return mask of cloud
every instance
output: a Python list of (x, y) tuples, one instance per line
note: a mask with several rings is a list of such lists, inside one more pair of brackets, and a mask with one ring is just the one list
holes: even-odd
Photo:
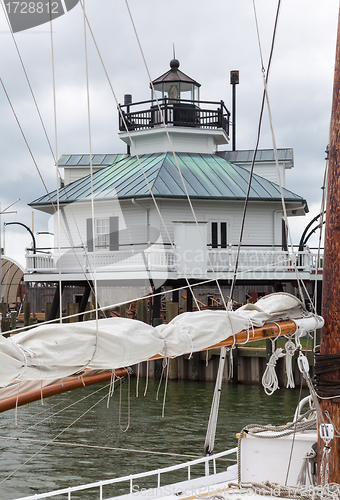
[[(237, 89), (237, 148), (249, 149), (254, 147), (263, 85), (252, 1), (212, 0), (205, 2), (172, 0), (171, 4), (157, 0), (129, 0), (130, 7), (152, 78), (156, 78), (168, 69), (174, 44), (183, 71), (201, 83), (201, 99), (223, 101), (231, 108), (230, 70), (240, 69), (240, 84)], [(324, 165), (324, 151), (327, 144), (331, 100), (338, 1), (328, 0), (327, 5), (315, 0), (286, 0), (282, 5), (269, 83), (269, 89), (277, 146), (294, 148), (295, 169), (287, 174), (287, 187), (305, 198), (313, 208), (320, 194)], [(56, 20), (53, 25), (54, 73), (56, 88), (57, 153), (89, 153), (84, 27), (81, 8), (79, 3), (67, 14)], [(88, 18), (117, 98), (121, 103), (125, 93), (132, 93), (134, 101), (150, 99), (148, 78), (125, 3), (111, 0), (87, 0), (86, 5)], [(0, 196), (2, 207), (20, 197), (16, 216), (6, 216), (6, 221), (17, 219), (31, 225), (31, 210), (26, 204), (45, 192), (33, 161), (27, 149), (6, 97), (0, 87), (0, 105), (1, 169), (7, 181), (0, 184)], [(56, 175), (53, 158), (41, 127), (5, 17), (0, 15), (1, 50), (0, 55), (1, 76), (37, 163), (50, 190), (55, 188)], [(53, 80), (49, 26), (45, 25), (15, 35), (16, 40), (55, 153)], [(118, 123), (116, 104), (90, 34), (87, 33), (88, 69), (91, 103), (91, 124), (93, 153), (125, 152), (125, 146), (117, 137)], [(258, 0), (256, 4), (264, 60), (267, 65), (275, 14), (276, 3), (269, 0)], [(272, 148), (271, 137), (266, 118), (260, 148)], [(36, 230), (46, 230), (46, 220), (38, 218)]]

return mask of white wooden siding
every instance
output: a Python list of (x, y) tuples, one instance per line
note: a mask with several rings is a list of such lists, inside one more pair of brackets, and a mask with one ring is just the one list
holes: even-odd
[[(249, 202), (245, 225), (243, 240), (243, 245), (269, 245), (278, 244), (277, 237), (275, 238), (274, 226), (275, 212), (280, 209), (280, 205), (276, 203), (260, 202), (257, 203)], [(233, 201), (235, 202), (207, 201), (194, 201), (193, 204), (196, 215), (198, 221), (224, 221), (229, 222), (228, 229), (228, 243), (235, 245), (239, 242), (241, 222), (243, 213), (243, 202)], [(171, 238), (174, 239), (174, 222), (191, 222), (195, 220), (187, 201), (183, 200), (159, 200), (158, 202), (165, 222)], [(150, 209), (150, 220), (156, 220), (155, 209)], [(161, 231), (164, 241), (168, 241), (166, 233), (162, 226)], [(210, 235), (209, 229), (207, 238), (209, 239)]]
[[(114, 216), (119, 216), (119, 245), (142, 243), (146, 243), (146, 212), (140, 208), (133, 205), (131, 201), (122, 203), (117, 200), (109, 200), (111, 201), (95, 202), (95, 218), (108, 218)], [(60, 236), (60, 247), (67, 249), (71, 247), (84, 246), (87, 244), (86, 226), (86, 220), (92, 217), (91, 202), (82, 202), (80, 203), (73, 203), (62, 209), (60, 216), (61, 225)], [(55, 238), (55, 247), (58, 247), (58, 234), (56, 231)], [(58, 227), (57, 219), (57, 215), (54, 215), (54, 227)]]

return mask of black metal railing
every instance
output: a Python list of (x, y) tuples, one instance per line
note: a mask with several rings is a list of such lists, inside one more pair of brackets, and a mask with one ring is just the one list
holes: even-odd
[[(180, 100), (176, 101), (169, 99), (159, 99), (159, 106), (155, 104), (155, 101), (146, 101), (130, 104), (120, 105), (119, 122), (119, 130), (124, 132), (127, 128), (129, 131), (153, 128), (163, 124), (174, 126), (192, 127), (206, 129), (223, 129), (229, 136), (229, 122), (230, 114), (223, 101), (218, 102), (202, 101), (194, 101)], [(138, 107), (142, 107), (148, 104), (151, 106), (147, 109), (142, 109), (131, 111), (134, 106)]]

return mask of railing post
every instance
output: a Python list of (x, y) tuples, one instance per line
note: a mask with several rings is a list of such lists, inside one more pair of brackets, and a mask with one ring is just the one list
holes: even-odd
[(209, 460), (206, 460), (205, 463), (205, 476), (209, 476)]

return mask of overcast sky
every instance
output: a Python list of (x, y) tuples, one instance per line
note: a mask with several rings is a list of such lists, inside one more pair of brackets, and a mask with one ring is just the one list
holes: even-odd
[[(252, 0), (128, 0), (152, 79), (168, 70), (174, 44), (182, 71), (201, 83), (201, 100), (223, 100), (231, 110), (230, 70), (240, 70), (240, 83), (237, 89), (237, 149), (252, 149), (255, 144), (257, 124), (263, 87)], [(312, 215), (316, 214), (319, 206), (329, 128), (338, 10), (339, 0), (282, 0), (277, 37), (269, 80), (269, 90), (277, 147), (294, 149), (295, 168), (287, 173), (287, 187), (307, 199)], [(74, 9), (54, 22), (54, 46), (57, 116), (57, 155), (89, 153), (83, 23), (82, 10), (79, 3)], [(150, 94), (147, 74), (128, 14), (125, 0), (86, 0), (87, 14), (117, 98), (121, 103), (125, 93), (132, 93), (134, 101), (149, 99)], [(0, 87), (0, 120), (1, 166), (0, 199), (2, 209), (20, 197), (15, 215), (2, 215), (1, 222), (19, 221), (32, 226), (32, 210), (26, 205), (46, 192), (23, 139), (5, 94)], [(2, 8), (0, 14), (0, 75), (49, 191), (56, 188), (56, 175), (53, 158), (40, 124)], [(15, 34), (16, 40), (55, 152), (51, 49), (49, 24)], [(91, 107), (92, 153), (125, 153), (125, 145), (118, 138), (116, 105), (92, 41), (88, 35), (89, 74)], [(276, 0), (256, 0), (257, 11), (264, 61), (267, 62), (277, 4)], [(24, 247), (32, 242), (25, 230), (11, 226), (6, 229), (6, 254), (24, 263)], [(34, 231), (47, 231), (48, 217), (35, 210)], [(272, 145), (268, 123), (266, 118), (259, 147), (271, 149)], [(296, 243), (308, 219), (293, 223), (293, 235)], [(46, 244), (39, 236), (37, 246)]]

